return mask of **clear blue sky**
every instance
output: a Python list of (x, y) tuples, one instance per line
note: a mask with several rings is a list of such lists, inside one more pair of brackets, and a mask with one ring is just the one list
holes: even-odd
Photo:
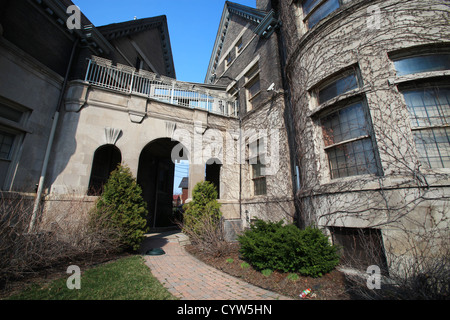
[[(108, 24), (133, 20), (135, 16), (139, 19), (163, 15), (167, 16), (170, 37), (176, 72), (178, 80), (203, 83), (225, 3), (225, 0), (97, 0), (72, 0), (95, 26), (100, 26)], [(232, 2), (256, 8), (256, 0), (236, 0)]]
[[(173, 57), (178, 80), (203, 83), (215, 40), (224, 6), (226, 0), (103, 0), (72, 0), (95, 26), (99, 26), (133, 20), (135, 16), (138, 19), (166, 15), (167, 17)], [(178, 186), (182, 178), (188, 176), (189, 164), (176, 164), (174, 186), (174, 193), (182, 193)], [(256, 0), (236, 0), (232, 2), (256, 8)]]

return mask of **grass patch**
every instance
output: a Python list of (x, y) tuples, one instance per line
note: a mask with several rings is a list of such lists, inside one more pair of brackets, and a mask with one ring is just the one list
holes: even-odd
[(265, 276), (268, 277), (274, 272), (270, 269), (265, 269), (260, 272)]
[(294, 273), (290, 273), (289, 275), (288, 273), (287, 279), (291, 280), (292, 281), (296, 281), (300, 279), (298, 278), (300, 278), (298, 274)]
[(43, 285), (33, 285), (21, 292), (8, 298), (12, 300), (173, 300), (177, 299), (167, 291), (151, 273), (150, 269), (144, 264), (144, 259), (140, 256), (131, 256), (87, 270), (81, 274), (81, 289), (68, 290), (66, 282), (70, 274), (64, 278), (58, 279)]
[(242, 264), (241, 262), (241, 267), (242, 269), (246, 269), (250, 268), (250, 264), (249, 264), (245, 262), (243, 262)]

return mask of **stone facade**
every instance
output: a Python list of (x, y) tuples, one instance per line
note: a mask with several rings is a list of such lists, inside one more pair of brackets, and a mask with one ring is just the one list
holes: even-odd
[[(291, 96), (291, 112), (295, 127), (296, 160), (300, 170), (301, 188), (296, 195), (302, 223), (306, 225), (314, 223), (329, 231), (336, 241), (340, 232), (367, 231), (380, 233), (387, 258), (406, 252), (407, 247), (433, 243), (424, 240), (423, 233), (434, 234), (437, 241), (448, 238), (448, 196), (449, 166), (430, 169), (418, 158), (420, 154), (405, 95), (411, 88), (419, 94), (430, 87), (445, 88), (449, 85), (448, 71), (431, 71), (400, 75), (394, 62), (398, 58), (450, 52), (448, 19), (449, 9), (447, 1), (340, 1), (338, 8), (318, 21), (312, 26), (308, 26), (315, 13), (308, 15), (301, 1), (275, 1), (282, 23), (283, 47), (286, 53), (285, 69)], [(336, 141), (338, 128), (333, 124), (333, 131), (327, 130), (329, 121), (335, 120), (356, 103), (363, 105), (365, 122), (364, 136), (373, 154), (368, 162), (374, 163), (372, 172), (350, 173), (350, 161), (361, 160), (345, 148), (356, 142), (348, 140), (350, 144), (333, 144), (330, 140)], [(342, 89), (328, 99), (321, 99), (326, 94), (327, 86), (349, 74), (355, 76), (358, 83), (348, 89)], [(334, 158), (332, 163), (329, 157), (344, 149), (347, 160)], [(442, 146), (441, 152), (448, 155), (448, 139)], [(437, 103), (448, 110), (448, 101)], [(348, 171), (343, 174), (338, 170), (342, 164)]]
[[(215, 160), (214, 181), (218, 186), (228, 234), (247, 226), (255, 219), (294, 221), (301, 226), (316, 224), (330, 235), (330, 239), (344, 246), (356, 239), (362, 243), (345, 249), (361, 251), (364, 241), (376, 246), (385, 261), (421, 243), (437, 245), (441, 239), (448, 239), (449, 154), (448, 121), (443, 115), (426, 118), (428, 126), (412, 122), (411, 109), (428, 105), (417, 106), (418, 96), (433, 92), (439, 102), (446, 97), (447, 102), (431, 103), (432, 107), (448, 114), (449, 69), (447, 62), (450, 52), (447, 0), (409, 1), (330, 0), (322, 2), (258, 0), (256, 9), (226, 1), (225, 3), (204, 84), (176, 82), (166, 18), (162, 16), (95, 28), (82, 14), (82, 29), (69, 31), (64, 25), (70, 0), (2, 1), (0, 20), (0, 92), (2, 148), (0, 152), (0, 183), (3, 191), (19, 191), (32, 194), (43, 191), (49, 201), (75, 194), (93, 204), (91, 186), (99, 183), (103, 171), (119, 162), (126, 164), (141, 184), (150, 209), (149, 223), (154, 226), (168, 217), (157, 204), (166, 199), (172, 204), (171, 183), (164, 183), (173, 179), (173, 150), (184, 149), (183, 158), (189, 160), (189, 198), (195, 185), (206, 178), (206, 169)], [(435, 54), (444, 62), (434, 68), (400, 73), (398, 61)], [(91, 65), (86, 59), (102, 65), (110, 73), (98, 82), (88, 78)], [(447, 138), (423, 141), (417, 138), (422, 132), (446, 132)], [(127, 75), (140, 76), (145, 85), (134, 91), (136, 84), (123, 81)], [(39, 23), (43, 27), (32, 33), (22, 23), (26, 11), (29, 24)], [(158, 98), (155, 92), (171, 92), (171, 98)], [(173, 98), (182, 91), (203, 94)], [(154, 88), (163, 79), (172, 87)], [(429, 241), (422, 241), (428, 234), (437, 235)], [(440, 152), (426, 153), (427, 147)]]
[[(290, 150), (287, 138), (285, 111), (285, 103), (278, 47), (278, 36), (274, 34), (267, 38), (258, 35), (256, 29), (261, 23), (258, 19), (264, 19), (270, 10), (262, 11), (259, 3), (257, 9), (244, 8), (239, 5), (226, 3), (221, 21), (206, 80), (215, 84), (226, 85), (228, 92), (236, 96), (239, 102), (241, 119), (239, 128), (242, 133), (241, 143), (244, 149), (245, 159), (239, 168), (241, 189), (240, 194), (241, 209), (240, 216), (246, 226), (252, 220), (257, 218), (275, 221), (284, 220), (291, 223), (295, 218), (295, 211), (293, 199), (293, 177), (290, 160)], [(265, 179), (266, 190), (256, 194), (255, 189), (255, 178), (252, 169), (250, 145), (260, 138), (265, 141), (266, 164), (267, 175), (262, 179)], [(256, 82), (256, 92), (252, 92), (253, 98), (249, 99), (249, 86), (253, 86), (251, 82)], [(218, 47), (222, 48), (219, 53)], [(257, 80), (248, 79), (253, 77)], [(272, 86), (272, 90), (267, 90)]]

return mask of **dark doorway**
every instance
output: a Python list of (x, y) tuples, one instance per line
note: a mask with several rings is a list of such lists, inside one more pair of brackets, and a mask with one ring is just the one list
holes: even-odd
[[(155, 228), (176, 226), (176, 222), (174, 218), (173, 203), (174, 171), (175, 165), (171, 158), (172, 150), (179, 143), (168, 138), (162, 138), (153, 141), (146, 146), (141, 152), (137, 177), (137, 183), (141, 186), (143, 198), (147, 203), (148, 212), (147, 221), (149, 228)], [(175, 158), (180, 159), (185, 159), (182, 148), (180, 154)]]
[(217, 199), (220, 199), (220, 175), (222, 164), (216, 159), (211, 159), (206, 162), (205, 176), (205, 181), (209, 181), (210, 182), (216, 187), (217, 195)]
[(116, 146), (112, 145), (104, 145), (95, 150), (91, 173), (88, 191), (88, 195), (95, 196), (102, 194), (104, 184), (106, 183), (109, 177), (111, 172), (116, 169), (119, 164), (120, 164), (122, 159), (120, 150)]

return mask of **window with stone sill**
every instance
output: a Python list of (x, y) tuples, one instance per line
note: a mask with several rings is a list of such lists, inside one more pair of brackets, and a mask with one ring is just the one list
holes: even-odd
[(403, 95), (409, 112), (412, 130), (417, 151), (420, 162), (427, 168), (450, 168), (450, 85), (437, 85), (420, 88), (409, 89), (401, 91)]
[[(410, 118), (412, 131), (419, 160), (425, 167), (433, 169), (440, 168), (450, 168), (450, 85), (445, 77), (441, 82), (432, 82), (424, 83), (424, 79), (421, 79), (419, 74), (413, 80), (400, 85), (399, 90), (403, 95)], [(410, 49), (407, 53), (394, 54), (389, 54), (394, 64), (396, 72), (399, 77), (418, 74), (426, 72), (431, 73), (441, 71), (450, 70), (450, 49), (446, 47), (430, 48), (432, 47), (425, 47)]]
[(259, 139), (249, 144), (248, 148), (249, 152), (249, 163), (251, 166), (251, 177), (253, 184), (253, 194), (257, 196), (258, 195), (267, 195), (267, 187), (265, 171), (265, 165), (262, 160), (264, 157), (266, 148), (264, 144), (264, 139)]
[(361, 100), (353, 103), (330, 114), (321, 118), (320, 121), (324, 139), (325, 151), (327, 155), (330, 172), (332, 179), (367, 174), (378, 174), (378, 167), (373, 144), (370, 124), (366, 110), (365, 103)]

